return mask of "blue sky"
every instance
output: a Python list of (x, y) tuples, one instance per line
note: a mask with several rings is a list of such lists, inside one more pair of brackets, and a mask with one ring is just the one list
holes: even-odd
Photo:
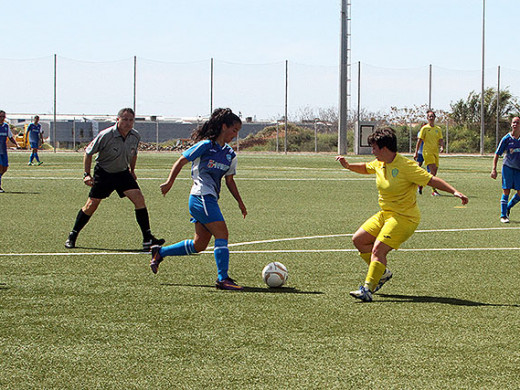
[[(87, 2), (19, 0), (2, 5), (2, 22), (0, 26), (2, 41), (1, 82), (14, 96), (3, 103), (9, 112), (52, 111), (52, 89), (48, 86), (52, 73), (52, 55), (58, 54), (58, 98), (60, 111), (72, 113), (110, 113), (133, 100), (132, 77), (133, 55), (138, 57), (138, 105), (144, 113), (177, 116), (203, 115), (209, 111), (208, 84), (209, 58), (215, 58), (215, 105), (229, 105), (247, 115), (270, 117), (283, 113), (284, 61), (289, 60), (290, 88), (290, 112), (295, 115), (301, 107), (332, 107), (338, 102), (337, 76), (339, 60), (340, 1), (278, 0), (247, 1), (229, 0), (151, 0), (147, 1), (93, 0)], [(427, 80), (423, 84), (424, 70), (433, 63), (436, 100), (443, 106), (466, 95), (477, 77), (476, 89), (480, 88), (482, 0), (433, 0), (428, 2), (415, 0), (351, 0), (352, 63), (361, 62), (363, 79), (363, 104), (375, 110), (391, 105), (408, 105), (413, 103), (401, 97), (408, 96), (423, 100), (420, 90), (427, 89)], [(520, 2), (516, 0), (486, 0), (486, 65), (489, 83), (494, 86), (497, 65), (503, 68), (505, 82), (512, 87), (520, 67), (520, 55), (516, 47)], [(421, 80), (415, 91), (407, 91), (407, 86), (415, 83), (403, 78), (402, 69)], [(466, 76), (472, 80), (458, 90), (445, 87)], [(460, 71), (461, 73), (436, 82), (437, 74)], [(380, 86), (379, 73), (393, 80), (388, 86)], [(395, 90), (387, 97), (381, 98), (380, 88)], [(161, 81), (155, 80), (162, 71), (170, 74)], [(75, 99), (81, 90), (82, 99)]]

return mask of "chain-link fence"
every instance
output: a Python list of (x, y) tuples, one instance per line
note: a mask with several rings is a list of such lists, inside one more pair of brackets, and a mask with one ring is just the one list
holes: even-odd
[[(278, 141), (271, 148), (278, 151), (296, 150), (306, 143), (305, 150), (327, 151), (337, 129), (338, 81), (338, 66), (320, 66), (283, 61), (267, 64), (240, 64), (211, 59), (191, 62), (163, 62), (135, 57), (113, 62), (86, 62), (55, 56), (29, 60), (0, 60), (0, 78), (5, 92), (3, 107), (12, 122), (23, 116), (41, 115), (41, 123), (47, 123), (52, 143), (64, 147), (75, 147), (89, 141), (88, 134), (96, 134), (96, 120), (91, 116), (114, 115), (122, 106), (135, 107), (138, 119), (147, 119), (136, 123), (136, 127), (142, 126), (146, 142), (160, 144), (187, 139), (192, 129), (216, 107), (230, 107), (258, 132), (267, 127), (278, 127)], [(405, 127), (400, 133), (409, 135), (402, 147), (406, 152), (413, 146), (416, 129), (424, 119), (426, 108), (431, 107), (439, 113), (439, 123), (445, 132), (456, 138), (460, 128), (448, 116), (454, 103), (468, 98), (471, 92), (480, 93), (482, 79), (481, 70), (453, 70), (430, 65), (408, 69), (392, 69), (359, 63), (351, 66), (349, 107), (349, 145), (352, 145), (352, 126), (358, 118), (376, 120), (394, 127)], [(485, 69), (485, 88), (507, 90), (515, 98), (520, 95), (520, 71), (506, 68)], [(508, 115), (497, 116), (498, 124), (496, 132), (490, 121), (486, 140), (487, 150), (493, 147), (507, 129)], [(279, 125), (286, 115), (290, 122), (302, 122), (299, 127), (308, 127), (303, 140), (289, 130), (286, 138), (284, 134), (285, 124)], [(467, 129), (480, 125), (476, 122), (464, 124)], [(462, 151), (476, 151), (471, 144)], [(58, 117), (54, 134), (54, 113)], [(245, 138), (248, 132), (242, 131), (241, 138)], [(72, 127), (78, 128), (73, 137)], [(453, 151), (459, 147), (455, 142)], [(69, 129), (62, 134), (62, 128)], [(272, 130), (269, 137), (274, 138)]]

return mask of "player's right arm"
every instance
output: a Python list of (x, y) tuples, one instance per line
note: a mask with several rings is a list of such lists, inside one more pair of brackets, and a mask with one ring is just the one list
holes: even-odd
[(424, 141), (420, 138), (417, 139), (417, 141), (414, 156), (413, 155), (414, 160), (417, 160), (418, 156), (418, 152), (420, 149), (420, 147), (423, 142)]
[(161, 184), (160, 187), (161, 193), (162, 193), (164, 197), (169, 191), (173, 185), (174, 182), (176, 178), (182, 169), (184, 165), (186, 165), (189, 161), (183, 154), (173, 165), (169, 175), (167, 181)]
[(490, 175), (492, 179), (496, 179), (497, 175), (497, 172), (496, 167), (497, 169), (497, 164), (499, 156), (500, 155), (496, 154), (495, 153), (493, 161), (493, 165), (491, 173), (491, 175)]
[(367, 168), (366, 167), (366, 163), (360, 163), (352, 164), (348, 163), (344, 156), (337, 156), (336, 159), (344, 168), (360, 174), (368, 174)]

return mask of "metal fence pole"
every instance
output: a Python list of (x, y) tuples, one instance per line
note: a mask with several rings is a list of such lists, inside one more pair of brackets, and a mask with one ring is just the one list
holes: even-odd
[(75, 120), (75, 116), (73, 119), (72, 133), (73, 139), (73, 150), (76, 150), (76, 135)]
[(498, 146), (499, 140), (499, 130), (500, 110), (500, 66), (498, 66), (497, 83), (497, 90), (496, 111), (496, 137), (495, 148), (499, 147)]
[(57, 142), (56, 135), (56, 128), (57, 122), (56, 118), (57, 104), (57, 56), (58, 55), (54, 54), (54, 106), (53, 125), (53, 129), (54, 149), (54, 153), (56, 153)]
[(428, 109), (431, 110), (432, 104), (431, 105), (432, 101), (432, 66), (430, 63), (429, 68), (429, 92)]
[(212, 114), (213, 110), (213, 93), (214, 71), (214, 60), (215, 59), (211, 58), (210, 65), (210, 115)]
[(286, 60), (285, 65), (285, 117), (285, 126), (284, 151), (286, 155), (287, 153), (287, 143), (288, 123), (288, 60)]
[(133, 77), (133, 105), (134, 115), (136, 111), (136, 87), (137, 73), (136, 69), (137, 63), (136, 56), (134, 56)]

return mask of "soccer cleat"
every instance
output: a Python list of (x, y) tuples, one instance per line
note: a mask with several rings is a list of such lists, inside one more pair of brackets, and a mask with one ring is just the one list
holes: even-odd
[(160, 262), (164, 259), (163, 258), (160, 254), (160, 249), (163, 248), (159, 245), (152, 245), (151, 250), (152, 258), (150, 264), (151, 269), (154, 274), (157, 274)]
[(509, 220), (509, 218), (505, 217), (501, 217), (500, 220), (501, 223), (507, 223), (511, 222)]
[(36, 164), (39, 166), (43, 164), (43, 161), (41, 161)]
[(30, 162), (26, 165), (31, 166), (34, 164), (31, 162)]
[(388, 268), (384, 270), (385, 271), (378, 284), (375, 288), (373, 292), (374, 293), (381, 289), (382, 286), (392, 278), (393, 274)]
[(152, 236), (151, 235), (151, 239), (147, 241), (143, 241), (143, 251), (148, 252), (150, 252), (152, 246), (159, 245), (159, 246), (164, 244), (166, 240), (162, 239), (157, 239), (156, 237)]
[(372, 300), (372, 294), (369, 289), (363, 286), (360, 286), (359, 290), (355, 290), (350, 292), (351, 296), (357, 299), (359, 299), (365, 302), (371, 302)]
[(437, 191), (433, 191), (431, 195), (434, 197), (440, 196), (440, 195)]
[(221, 281), (217, 279), (216, 282), (216, 288), (222, 290), (234, 290), (239, 291), (243, 290), (243, 287), (236, 284), (236, 283), (233, 279), (229, 277)]
[(70, 232), (68, 238), (65, 243), (65, 247), (69, 249), (75, 248), (76, 247), (75, 243), (76, 245), (77, 234), (73, 232)]
[(4, 193), (5, 192), (0, 186), (0, 193)]

